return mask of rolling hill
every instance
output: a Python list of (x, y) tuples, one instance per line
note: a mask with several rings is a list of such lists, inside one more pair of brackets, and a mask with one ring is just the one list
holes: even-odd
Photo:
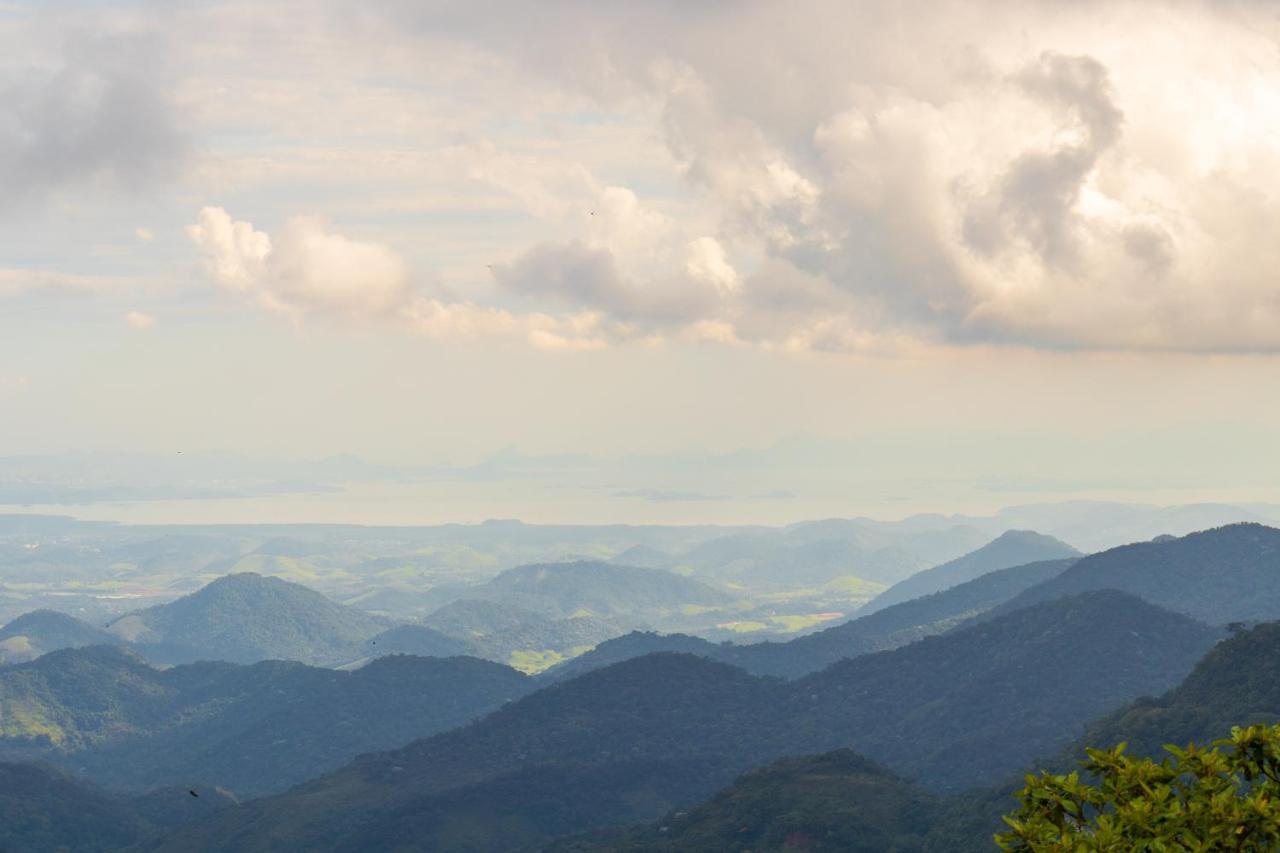
[(847, 660), (794, 682), (789, 718), (798, 726), (813, 726), (837, 733), (839, 741), (934, 790), (945, 791), (998, 782), (1038, 756), (1047, 755), (1078, 733), (1085, 723), (1142, 694), (1157, 693), (1179, 682), (1222, 635), (1218, 630), (1109, 589), (1065, 598), (1018, 610), (994, 620), (894, 650)]
[(156, 662), (171, 664), (208, 660), (248, 663), (273, 659), (298, 661), (315, 665), (336, 665), (364, 655), (368, 641), (391, 625), (380, 618), (335, 602), (306, 587), (275, 578), (245, 573), (223, 576), (195, 592), (174, 601), (123, 616), (110, 624), (110, 632)]
[(422, 625), (399, 625), (382, 632), (370, 639), (367, 648), (367, 656), (374, 657), (398, 654), (413, 655), (421, 657), (450, 657), (474, 654), (473, 646), (464, 641)]
[(337, 767), (360, 753), (388, 748), (465, 723), (531, 691), (531, 680), (504, 666), (471, 658), (384, 657), (350, 673), (318, 668), (292, 662), (270, 661), (249, 665), (206, 662), (158, 670), (119, 647), (94, 647), (53, 652), (31, 663), (0, 669), (0, 758), (42, 760), (74, 770), (103, 785), (138, 790), (201, 782), (252, 795), (279, 790)]
[(581, 612), (567, 617), (551, 617), (513, 604), (482, 599), (463, 599), (444, 606), (425, 617), (424, 626), (464, 644), (477, 656), (511, 665), (526, 671), (537, 671), (624, 632), (625, 628), (616, 621)]
[[(488, 814), (497, 789), (505, 790), (501, 815), (524, 814), (521, 826), (536, 840), (535, 810), (556, 814), (555, 832), (582, 831), (618, 818), (618, 810), (574, 810), (570, 784), (559, 794), (553, 782), (589, 772), (598, 784), (591, 796), (602, 803), (631, 802), (627, 820), (651, 819), (710, 794), (744, 770), (784, 756), (850, 747), (938, 792), (1002, 780), (1037, 756), (1056, 752), (1095, 717), (1135, 697), (1175, 685), (1218, 638), (1216, 630), (1117, 592), (1100, 592), (1046, 603), (979, 625), (899, 649), (846, 661), (793, 682), (753, 677), (736, 668), (689, 654), (650, 654), (548, 686), (470, 725), (384, 753), (363, 756), (342, 769), (278, 796), (255, 801), (171, 837), (166, 849), (265, 850), (273, 845), (309, 849), (356, 849), (369, 838), (393, 838), (407, 850), (431, 849), (412, 840), (438, 838), (449, 818), (438, 806), (446, 800), (467, 814)], [(621, 766), (668, 764), (661, 786), (641, 786), (647, 797), (635, 790)], [(500, 849), (479, 817), (467, 826), (474, 849)], [(529, 800), (505, 784), (521, 774), (541, 779)]]
[(1219, 626), (1235, 621), (1256, 622), (1280, 619), (1280, 530), (1259, 524), (1235, 524), (1184, 536), (1124, 546), (1082, 558), (1062, 574), (1027, 590), (990, 612), (991, 616), (1059, 597), (1096, 589), (1117, 589), (1139, 597), (1155, 605)]
[(712, 642), (681, 634), (662, 635), (650, 632), (636, 632), (604, 642), (592, 650), (548, 670), (546, 677), (561, 679), (644, 654), (663, 651), (690, 653), (738, 666), (754, 674), (793, 678), (814, 672), (840, 660), (897, 648), (928, 636), (942, 634), (974, 616), (987, 611), (1070, 567), (1074, 559), (1041, 562), (995, 571), (941, 592), (897, 604), (821, 631), (784, 642), (770, 642), (742, 645)]
[(1158, 698), (1142, 698), (1091, 725), (1080, 740), (1066, 755), (1072, 761), (1079, 759), (1084, 744), (1109, 746), (1122, 741), (1129, 743), (1132, 754), (1161, 756), (1163, 744), (1183, 745), (1192, 741), (1203, 745), (1228, 735), (1232, 726), (1280, 722), (1280, 622), (1270, 622), (1241, 632), (1220, 644), (1204, 657), (1181, 684)]
[(743, 850), (774, 853), (802, 850), (817, 853), (909, 853), (920, 850), (939, 809), (938, 799), (848, 749), (818, 755), (784, 759), (747, 773), (706, 802), (686, 810), (677, 810), (651, 825), (551, 844), (547, 853), (716, 853)]
[(69, 615), (51, 610), (36, 610), (18, 617), (0, 629), (0, 665), (24, 662), (49, 652), (65, 648), (72, 648), (120, 642), (114, 636)]
[(956, 559), (917, 573), (893, 585), (865, 605), (856, 615), (863, 616), (871, 614), (888, 606), (942, 591), (994, 571), (1035, 562), (1073, 558), (1080, 555), (1076, 549), (1052, 537), (1025, 530), (1010, 530), (980, 548)]
[(595, 561), (577, 561), (526, 565), (504, 571), (464, 596), (512, 604), (551, 618), (565, 618), (581, 614), (641, 623), (675, 612), (686, 606), (716, 606), (728, 603), (732, 597), (699, 581), (666, 571)]
[(53, 853), (72, 850), (96, 853), (119, 850), (137, 843), (148, 834), (150, 827), (123, 797), (112, 795), (82, 783), (59, 771), (29, 764), (0, 762), (0, 850), (22, 851), (26, 853)]

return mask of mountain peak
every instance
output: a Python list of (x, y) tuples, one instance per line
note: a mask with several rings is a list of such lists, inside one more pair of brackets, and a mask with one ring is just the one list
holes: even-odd
[(1090, 590), (1109, 588), (1128, 592), (1163, 608), (1188, 615), (1210, 624), (1221, 625), (1234, 621), (1253, 622), (1271, 620), (1280, 612), (1280, 529), (1248, 522), (1222, 526), (1167, 540), (1134, 543), (1083, 557), (1061, 574), (1027, 590), (992, 612), (1006, 612), (1041, 601)]
[(1031, 563), (1079, 556), (1079, 550), (1053, 537), (1030, 530), (1011, 529), (977, 549), (953, 560), (920, 572), (890, 587), (858, 611), (859, 616), (869, 615), (888, 606), (945, 590), (995, 571)]
[(338, 603), (305, 586), (278, 578), (250, 572), (224, 575), (198, 590), (168, 603), (130, 614), (113, 623), (114, 631), (144, 645), (150, 658), (170, 664), (214, 659), (244, 663), (275, 658), (320, 665), (344, 663), (367, 654), (363, 645), (389, 625), (374, 615)]

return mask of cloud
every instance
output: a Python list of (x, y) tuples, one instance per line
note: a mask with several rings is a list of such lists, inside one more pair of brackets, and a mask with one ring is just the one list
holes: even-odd
[(125, 322), (131, 329), (138, 330), (144, 330), (152, 328), (156, 322), (153, 316), (143, 312), (132, 310), (123, 315)]
[(52, 34), (32, 30), (10, 40), (8, 61), (0, 64), (0, 186), (0, 211), (19, 209), (20, 204), (43, 201), (50, 193), (84, 187), (102, 187), (135, 191), (174, 177), (189, 148), (178, 108), (162, 85), (166, 81), (163, 45), (149, 32), (105, 27), (96, 33), (65, 23)]
[(114, 288), (121, 288), (136, 284), (132, 279), (114, 276), (83, 275), (46, 269), (14, 268), (0, 268), (0, 297), (42, 292), (69, 295), (98, 294)]
[[(514, 293), (672, 336), (717, 329), (715, 338), (785, 348), (875, 349), (908, 339), (942, 345), (996, 343), (1055, 349), (1280, 351), (1280, 242), (1280, 122), (1278, 25), (1265, 3), (1240, 2), (1221, 7), (1151, 1), (1117, 5), (881, 2), (648, 4), (645, 9), (565, 0), (532, 11), (444, 1), (427, 16), (416, 3), (383, 6), (381, 37), (465, 44), (530, 73), (530, 87), (578, 92), (609, 117), (650, 110), (675, 167), (715, 218), (711, 228), (669, 218), (607, 235), (603, 226), (577, 239), (541, 240), (506, 265), (499, 280)], [(523, 191), (535, 216), (563, 217), (564, 200), (593, 191), (594, 178), (564, 166), (563, 196), (547, 183)], [(677, 250), (640, 252), (628, 234), (658, 234)], [(653, 212), (642, 197), (634, 210)]]
[(253, 296), (263, 307), (300, 318), (309, 314), (362, 319), (399, 314), (410, 303), (408, 268), (398, 254), (385, 245), (355, 240), (333, 232), (321, 217), (300, 216), (289, 219), (275, 242), (267, 233), (256, 230), (250, 222), (233, 220), (223, 208), (207, 207), (200, 211), (198, 222), (185, 229), (188, 236), (204, 253), (210, 278), (225, 289)]
[(247, 221), (234, 219), (221, 207), (204, 207), (195, 223), (186, 228), (187, 235), (204, 256), (208, 279), (225, 290), (248, 297), (260, 307), (300, 322), (312, 317), (335, 321), (384, 324), (398, 330), (432, 337), (466, 339), (493, 337), (521, 338), (537, 348), (552, 350), (592, 350), (633, 336), (624, 324), (609, 320), (596, 311), (581, 310), (550, 314), (538, 311), (516, 313), (503, 308), (426, 293), (414, 287), (405, 261), (388, 245), (352, 239), (333, 231), (322, 217), (306, 215), (288, 219), (276, 240)]
[(725, 496), (688, 491), (642, 488), (617, 491), (612, 493), (610, 497), (621, 498), (633, 498), (660, 503), (685, 502), (696, 502), (724, 500)]

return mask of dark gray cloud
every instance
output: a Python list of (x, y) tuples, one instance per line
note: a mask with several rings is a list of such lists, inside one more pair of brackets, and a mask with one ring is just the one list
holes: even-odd
[(0, 210), (43, 199), (46, 194), (60, 189), (99, 186), (136, 191), (173, 176), (188, 149), (177, 110), (164, 87), (163, 51), (153, 38), (143, 35), (99, 36), (77, 33), (62, 35), (55, 62), (42, 61), (0, 72), (0, 186), (4, 187)]

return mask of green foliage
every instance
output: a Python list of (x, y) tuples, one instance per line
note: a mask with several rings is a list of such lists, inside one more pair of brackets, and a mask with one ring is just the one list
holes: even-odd
[(37, 610), (22, 615), (0, 628), (0, 665), (27, 661), (54, 650), (119, 642), (115, 637), (71, 616), (51, 610)]
[(247, 664), (268, 659), (298, 661), (318, 666), (342, 664), (366, 655), (369, 640), (390, 626), (386, 621), (358, 609), (341, 605), (306, 587), (276, 578), (249, 573), (223, 576), (194, 593), (171, 602), (132, 614), (113, 623), (113, 630), (135, 642), (147, 658), (161, 663), (187, 663), (211, 659)]
[(780, 851), (803, 850), (813, 853), (904, 853), (922, 850), (923, 839), (937, 812), (937, 801), (924, 791), (846, 749), (816, 756), (784, 759), (746, 774), (702, 805), (670, 813), (658, 823), (641, 828), (566, 840), (550, 848), (555, 853), (599, 853), (604, 850), (620, 853), (718, 853), (722, 851)]
[(93, 647), (55, 652), (29, 663), (0, 669), (0, 759), (35, 758), (74, 769), (100, 784), (133, 789), (206, 782), (248, 794), (274, 792), (339, 766), (359, 754), (392, 747), (463, 724), (532, 690), (531, 680), (505, 666), (472, 658), (383, 657), (349, 673), (272, 660), (249, 666), (206, 662), (158, 670), (118, 647)]
[[(1037, 756), (1054, 752), (1091, 717), (1156, 685), (1176, 682), (1217, 637), (1212, 629), (1119, 593), (1100, 592), (1044, 605), (902, 649), (848, 661), (794, 682), (752, 677), (739, 669), (690, 655), (654, 654), (617, 664), (541, 689), (471, 725), (385, 753), (364, 756), (349, 766), (273, 798), (258, 801), (193, 834), (174, 837), (173, 849), (314, 849), (332, 842), (355, 849), (368, 838), (437, 837), (458, 810), (477, 817), (467, 821), (467, 833), (500, 832), (499, 815), (533, 817), (526, 799), (495, 794), (500, 780), (536, 767), (593, 774), (593, 796), (600, 803), (632, 802), (628, 820), (653, 820), (679, 802), (693, 802), (730, 783), (737, 773), (782, 757), (847, 747), (940, 790), (957, 789), (978, 780), (1002, 781)], [(555, 832), (566, 833), (598, 827), (623, 811), (577, 809), (570, 786), (549, 782), (554, 774), (540, 777), (539, 811), (556, 815)], [(623, 764), (668, 764), (662, 797), (634, 793)], [(477, 840), (471, 849), (502, 849), (499, 836), (490, 836), (487, 847)]]
[(1080, 740), (1085, 745), (1128, 742), (1130, 754), (1154, 757), (1162, 754), (1164, 743), (1206, 742), (1235, 726), (1280, 720), (1280, 622), (1272, 622), (1243, 631), (1215, 646), (1196, 666), (1182, 684), (1162, 697), (1140, 699), (1091, 725)]
[(1272, 620), (1280, 613), (1280, 529), (1254, 524), (1234, 524), (1177, 538), (1127, 545), (1084, 557), (1060, 575), (1030, 589), (1000, 607), (1005, 612), (1039, 602), (1096, 589), (1115, 589), (1127, 592), (1153, 604), (1218, 626), (1238, 621), (1254, 622)]
[(560, 680), (645, 654), (662, 651), (686, 652), (738, 666), (754, 674), (794, 678), (818, 671), (841, 660), (873, 652), (896, 649), (926, 637), (942, 634), (974, 615), (984, 612), (1068, 568), (1074, 560), (1060, 560), (1034, 563), (996, 571), (947, 590), (879, 610), (874, 613), (786, 642), (765, 642), (750, 644), (716, 643), (682, 634), (633, 633), (603, 642), (592, 651), (554, 667), (547, 675)]
[(1028, 776), (1026, 786), (1018, 795), (1022, 807), (1006, 820), (1010, 829), (996, 838), (1005, 851), (1153, 851), (1269, 851), (1280, 847), (1280, 726), (1233, 727), (1231, 738), (1215, 742), (1213, 748), (1166, 746), (1170, 756), (1160, 761), (1126, 755), (1124, 743), (1110, 750), (1090, 749), (1084, 767), (1093, 782), (1078, 774)]

